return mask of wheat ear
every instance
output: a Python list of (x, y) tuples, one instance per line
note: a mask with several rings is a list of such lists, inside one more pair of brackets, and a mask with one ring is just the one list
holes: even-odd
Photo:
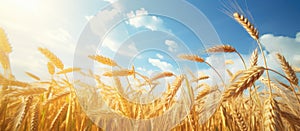
[(183, 59), (197, 62), (201, 63), (204, 62), (204, 59), (200, 57), (197, 55), (196, 55), (182, 54), (178, 56), (179, 58)]
[(39, 81), (41, 79), (39, 77), (29, 72), (25, 72), (26, 74), (27, 75), (32, 78)]
[(26, 116), (29, 111), (30, 107), (32, 103), (33, 97), (31, 96), (29, 96), (25, 98), (25, 103), (23, 104), (22, 105), (19, 112), (17, 113), (19, 113), (17, 117), (16, 118), (15, 123), (14, 127), (15, 125), (14, 129), (17, 130), (21, 125), (25, 119)]
[(12, 52), (12, 49), (8, 41), (5, 31), (1, 28), (0, 29), (0, 50), (1, 50), (7, 54)]
[(149, 81), (153, 81), (166, 77), (170, 77), (175, 75), (171, 72), (166, 72), (168, 71), (164, 72), (163, 72), (156, 75), (149, 80)]
[(64, 65), (60, 59), (50, 51), (46, 48), (38, 48), (39, 51), (46, 57), (58, 68), (62, 70), (64, 69)]
[(68, 107), (68, 103), (65, 103), (60, 109), (51, 123), (50, 128), (50, 130), (54, 130), (53, 129), (58, 122), (59, 118), (62, 117), (63, 117), (63, 114), (64, 116), (68, 108), (66, 107)]
[(72, 68), (67, 68), (62, 70), (56, 73), (59, 74), (65, 74), (73, 72), (76, 72), (81, 70), (81, 68), (77, 68), (76, 67)]
[(192, 55), (188, 54), (182, 54), (177, 56), (179, 57), (179, 58), (191, 61), (202, 63), (204, 63), (213, 69), (221, 80), (223, 85), (225, 85), (225, 83), (223, 79), (219, 73), (211, 64), (207, 62), (201, 57), (197, 55), (193, 55), (192, 53)]
[(29, 88), (27, 89), (20, 89), (13, 92), (9, 94), (8, 95), (8, 96), (13, 97), (23, 96), (34, 95), (43, 93), (48, 90), (44, 89), (46, 88)]
[(241, 24), (248, 33), (253, 39), (258, 40), (259, 36), (259, 32), (258, 31), (248, 19), (242, 15), (236, 12), (233, 14), (234, 19), (240, 24)]
[(55, 95), (51, 98), (47, 100), (44, 104), (45, 105), (49, 104), (50, 103), (55, 102), (57, 100), (70, 94), (70, 91), (66, 91)]
[(250, 63), (250, 67), (256, 66), (258, 61), (258, 49), (256, 48), (253, 52), (251, 56)]
[(204, 80), (209, 79), (209, 76), (201, 76), (193, 80), (191, 81), (193, 82), (197, 82), (201, 80)]
[(275, 100), (271, 97), (270, 97), (265, 101), (264, 106), (264, 112), (263, 114), (264, 126), (266, 130), (275, 131), (280, 131), (284, 129), (280, 114), (280, 109), (276, 100)]
[(236, 52), (236, 49), (230, 45), (219, 45), (212, 47), (206, 50), (207, 53), (215, 53), (222, 52), (229, 53)]
[(226, 100), (226, 98), (235, 97), (239, 96), (244, 90), (253, 85), (255, 81), (259, 79), (260, 77), (264, 72), (265, 68), (263, 67), (258, 66), (254, 66), (247, 70), (243, 72), (243, 73), (239, 79), (231, 84), (228, 89), (224, 92), (223, 96)]
[(55, 68), (52, 62), (48, 62), (47, 64), (48, 72), (49, 74), (53, 75), (55, 72)]
[(34, 105), (33, 110), (31, 116), (32, 114), (31, 118), (31, 122), (30, 129), (32, 131), (37, 131), (38, 130), (38, 126), (39, 122), (38, 124), (39, 116), (39, 103), (38, 103)]
[(87, 57), (89, 57), (89, 58), (103, 64), (114, 67), (114, 66), (118, 66), (118, 64), (113, 60), (109, 58), (99, 55), (91, 55)]
[(278, 53), (276, 55), (279, 61), (280, 61), (281, 67), (283, 70), (285, 74), (292, 84), (297, 85), (298, 85), (298, 79), (295, 73), (295, 72), (286, 60), (285, 57)]
[(234, 118), (235, 122), (236, 122), (240, 130), (245, 131), (249, 130), (248, 129), (248, 126), (246, 124), (246, 122), (245, 122), (243, 117), (237, 109), (232, 109), (232, 114)]
[(219, 53), (217, 52), (231, 53), (235, 52), (240, 58), (241, 59), (245, 69), (247, 69), (245, 62), (242, 56), (235, 48), (230, 45), (218, 45), (213, 47), (212, 47), (206, 50), (206, 52), (211, 53)]
[[(253, 39), (256, 40), (257, 43), (259, 47), (261, 54), (262, 54), (265, 67), (266, 68), (268, 68), (267, 61), (264, 53), (260, 42), (259, 39), (259, 34), (258, 30), (254, 27), (252, 23), (248, 21), (249, 20), (242, 15), (236, 12), (232, 14), (234, 15), (233, 16), (236, 21), (244, 27), (244, 28)], [(269, 90), (270, 95), (272, 96), (272, 93), (270, 81), (268, 84)], [(266, 70), (266, 74), (268, 79), (270, 80), (270, 78), (268, 70)]]

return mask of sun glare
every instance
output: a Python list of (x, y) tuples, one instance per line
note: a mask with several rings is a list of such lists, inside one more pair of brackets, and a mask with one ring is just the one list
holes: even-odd
[(39, 6), (40, 1), (38, 0), (12, 0), (12, 1), (15, 5), (21, 9), (23, 9), (23, 10), (32, 12), (37, 11), (37, 10)]

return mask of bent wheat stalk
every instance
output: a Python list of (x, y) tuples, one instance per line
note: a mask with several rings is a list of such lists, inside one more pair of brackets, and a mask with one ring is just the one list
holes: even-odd
[(212, 47), (206, 50), (207, 53), (231, 53), (235, 52), (240, 58), (241, 59), (245, 69), (247, 69), (247, 67), (244, 60), (242, 56), (235, 48), (230, 45), (218, 45), (213, 47)]
[(192, 53), (192, 55), (188, 54), (182, 54), (178, 56), (179, 58), (192, 61), (202, 63), (204, 63), (214, 70), (222, 82), (222, 83), (225, 87), (225, 82), (219, 73), (216, 69), (217, 68), (214, 68), (211, 64), (207, 62), (201, 57), (197, 55), (193, 55)]
[[(252, 23), (246, 18), (242, 15), (236, 12), (233, 15), (234, 19), (240, 24), (241, 24), (251, 37), (255, 40), (256, 40), (257, 43), (261, 52), (261, 54), (262, 54), (265, 67), (266, 68), (268, 68), (267, 62), (264, 52), (263, 52), (261, 44), (258, 38), (259, 38), (259, 33), (257, 29), (255, 28), (254, 27)], [(268, 82), (269, 92), (272, 97), (272, 91), (270, 82)], [(270, 80), (270, 78), (268, 70), (266, 70), (267, 79)]]

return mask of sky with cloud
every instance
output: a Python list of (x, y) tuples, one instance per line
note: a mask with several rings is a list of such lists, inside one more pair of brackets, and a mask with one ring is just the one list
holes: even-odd
[[(193, 13), (187, 13), (179, 9), (175, 10), (174, 17), (162, 15), (154, 12), (157, 10), (163, 12), (172, 7), (182, 6), (175, 2), (165, 3), (155, 6), (142, 6), (145, 1), (137, 2), (136, 6), (132, 3), (119, 2), (118, 0), (88, 0), (90, 1), (79, 0), (75, 1), (69, 0), (59, 1), (61, 0), (0, 0), (0, 26), (5, 29), (11, 44), (13, 48), (13, 52), (10, 57), (14, 75), (19, 79), (24, 80), (28, 80), (25, 75), (24, 71), (28, 71), (43, 77), (47, 77), (46, 73), (46, 59), (37, 50), (38, 47), (46, 47), (60, 57), (67, 67), (73, 66), (74, 55), (78, 42), (83, 31), (87, 27), (92, 28), (95, 34), (105, 34), (105, 37), (95, 46), (91, 46), (90, 48), (96, 49), (97, 53), (115, 59), (122, 67), (129, 68), (134, 64), (137, 71), (149, 76), (156, 72), (169, 71), (179, 74), (186, 68), (191, 68), (193, 72), (203, 72), (206, 74), (214, 74), (206, 65), (178, 60), (177, 55), (183, 53), (193, 53), (204, 57), (207, 61), (212, 63), (220, 70), (224, 69), (224, 58), (233, 60), (234, 64), (226, 66), (233, 71), (236, 71), (243, 68), (240, 60), (236, 54), (228, 54), (220, 56), (209, 55), (204, 53), (205, 48), (210, 47), (210, 44), (229, 44), (234, 46), (243, 56), (246, 60), (250, 59), (252, 51), (256, 48), (256, 44), (242, 27), (231, 18), (224, 13), (224, 5), (230, 0), (194, 1), (190, 0), (186, 1), (187, 5), (197, 10), (202, 14), (202, 18), (196, 18)], [(290, 63), (294, 66), (300, 67), (300, 17), (297, 16), (300, 12), (300, 2), (291, 0), (283, 1), (263, 0), (265, 1), (239, 1), (239, 5), (243, 8), (245, 12), (250, 11), (252, 14), (246, 13), (260, 31), (260, 39), (262, 43), (271, 67), (279, 68), (278, 63), (274, 58), (274, 54), (278, 52), (284, 55)], [(175, 14), (188, 18), (187, 22), (195, 23), (199, 23), (199, 26), (192, 26), (182, 21), (176, 19)], [(123, 17), (127, 18), (118, 23), (113, 23), (117, 17)], [(106, 29), (107, 24), (112, 24), (114, 28)], [(219, 39), (210, 43), (209, 38), (215, 38)], [(209, 25), (200, 25), (208, 21)], [(196, 31), (202, 33), (199, 38)], [(94, 39), (86, 39), (87, 43)], [(200, 27), (195, 30), (194, 27)], [(96, 52), (90, 52), (91, 55)], [(188, 19), (195, 17), (195, 19)], [(211, 26), (213, 29), (209, 30)], [(209, 35), (216, 35), (212, 37)]]

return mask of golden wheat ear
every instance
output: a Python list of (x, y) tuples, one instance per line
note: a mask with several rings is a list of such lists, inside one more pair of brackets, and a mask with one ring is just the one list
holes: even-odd
[(256, 48), (253, 52), (251, 56), (250, 63), (250, 67), (256, 66), (258, 61), (258, 49)]
[(243, 72), (242, 76), (236, 81), (232, 82), (228, 89), (224, 92), (223, 97), (224, 99), (231, 98), (235, 98), (243, 93), (244, 90), (253, 85), (255, 81), (259, 79), (260, 77), (264, 72), (265, 68), (263, 67), (257, 66), (255, 66)]
[(263, 118), (264, 122), (264, 128), (267, 130), (283, 130), (284, 128), (281, 118), (280, 113), (280, 109), (276, 100), (270, 97), (265, 101), (264, 106)]
[(12, 52), (12, 50), (11, 46), (8, 41), (7, 36), (5, 32), (1, 27), (0, 29), (0, 49), (7, 54)]
[(57, 68), (62, 70), (64, 69), (64, 65), (60, 59), (54, 54), (49, 50), (46, 48), (38, 48), (39, 51), (53, 63)]
[(212, 47), (206, 50), (207, 53), (213, 53), (222, 52), (227, 53), (236, 52), (236, 49), (233, 47), (229, 45), (218, 45), (213, 47)]
[(298, 79), (295, 72), (288, 62), (286, 61), (285, 57), (278, 53), (276, 54), (278, 61), (279, 59), (280, 65), (281, 63), (281, 68), (282, 68), (285, 74), (291, 83), (295, 85), (298, 85)]
[(191, 54), (181, 54), (177, 56), (181, 59), (197, 62), (202, 63), (204, 62), (204, 59), (201, 57), (197, 55)]
[(254, 26), (247, 18), (240, 14), (236, 12), (233, 15), (234, 19), (240, 24), (244, 27), (244, 28), (253, 39), (258, 40), (259, 36), (259, 32), (258, 31)]
[(117, 66), (119, 65), (113, 60), (107, 57), (106, 57), (99, 55), (91, 55), (87, 57), (89, 57), (89, 58), (105, 65), (112, 66), (112, 67)]

